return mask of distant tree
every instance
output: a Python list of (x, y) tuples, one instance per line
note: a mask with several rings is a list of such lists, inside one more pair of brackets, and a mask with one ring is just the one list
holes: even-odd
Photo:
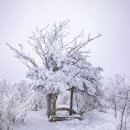
[(36, 28), (36, 32), (34, 32), (32, 37), (29, 37), (28, 43), (32, 49), (32, 53), (36, 55), (37, 59), (33, 58), (24, 52), (24, 48), (22, 44), (19, 44), (19, 50), (13, 47), (9, 44), (7, 42), (7, 44), (10, 48), (15, 53), (17, 58), (21, 61), (27, 66), (29, 70), (27, 74), (27, 77), (33, 80), (37, 90), (44, 91), (48, 92), (48, 102), (51, 102), (50, 98), (51, 98), (55, 99), (51, 101), (55, 104), (52, 106), (47, 106), (55, 108), (55, 106), (56, 94), (67, 89), (71, 90), (73, 87), (75, 92), (87, 93), (95, 98), (98, 96), (101, 84), (100, 83), (101, 76), (100, 73), (103, 69), (99, 67), (93, 67), (91, 63), (87, 60), (88, 51), (85, 50), (86, 45), (95, 39), (101, 36), (101, 34), (100, 34), (95, 37), (91, 38), (89, 33), (87, 40), (81, 40), (82, 36), (83, 38), (83, 33), (80, 34), (72, 40), (68, 42), (65, 42), (65, 39), (68, 33), (66, 30), (68, 26), (68, 19), (66, 22), (66, 20), (62, 22), (61, 21), (59, 25), (55, 24), (50, 29), (48, 26), (44, 28), (39, 30), (40, 29)]
[(125, 123), (126, 117), (127, 117), (129, 112), (130, 112), (130, 84), (128, 82), (126, 77), (124, 76), (122, 76), (118, 74), (112, 79), (111, 77), (107, 82), (107, 85), (106, 83), (107, 88), (105, 94), (106, 92), (106, 97), (108, 100), (110, 104), (109, 104), (113, 109), (114, 107), (115, 114), (115, 118), (119, 121), (118, 126), (119, 124), (118, 128), (121, 130), (124, 130), (126, 126), (125, 127)]

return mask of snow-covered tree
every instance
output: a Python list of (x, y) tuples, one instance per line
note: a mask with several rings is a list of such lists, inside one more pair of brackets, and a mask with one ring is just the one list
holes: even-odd
[(115, 113), (115, 117), (118, 121), (119, 119), (119, 129), (122, 130), (123, 130), (125, 126), (125, 122), (126, 118), (128, 115), (130, 111), (130, 84), (128, 80), (125, 76), (122, 76), (118, 74), (112, 79), (113, 78), (108, 79), (107, 83), (106, 84), (105, 91), (105, 95), (108, 102), (109, 106), (111, 106), (111, 108), (114, 108)]
[(67, 42), (66, 41), (65, 39), (68, 33), (68, 31), (66, 34), (66, 29), (68, 26), (68, 22), (70, 21), (64, 21), (59, 24), (60, 25), (55, 24), (50, 29), (48, 26), (43, 29), (39, 30), (38, 27), (31, 38), (30, 36), (28, 42), (32, 49), (33, 57), (35, 53), (36, 57), (38, 58), (33, 58), (24, 52), (24, 48), (22, 44), (19, 44), (19, 50), (14, 48), (10, 44), (6, 44), (10, 47), (11, 51), (12, 49), (15, 53), (17, 58), (21, 61), (27, 66), (29, 70), (27, 73), (27, 77), (31, 79), (32, 79), (36, 89), (46, 92), (51, 94), (51, 93), (55, 94), (65, 90), (74, 88), (75, 93), (76, 92), (84, 92), (95, 97), (99, 95), (100, 93), (100, 85), (101, 87), (100, 81), (101, 77), (100, 72), (103, 70), (99, 67), (94, 67), (87, 59), (87, 57), (88, 51), (85, 51), (86, 45), (92, 41), (93, 40), (101, 36), (101, 34), (100, 34), (93, 38), (91, 38), (89, 33), (87, 40), (79, 40), (83, 37), (83, 33), (80, 34), (71, 41)]

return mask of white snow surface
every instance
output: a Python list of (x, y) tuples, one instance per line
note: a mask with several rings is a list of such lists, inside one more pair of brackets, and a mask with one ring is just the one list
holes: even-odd
[(93, 111), (86, 114), (86, 118), (84, 120), (80, 121), (76, 119), (69, 121), (51, 122), (49, 122), (45, 113), (47, 112), (43, 111), (30, 111), (32, 112), (28, 112), (28, 113), (25, 120), (25, 124), (21, 126), (15, 126), (14, 130), (116, 130), (116, 122), (112, 113), (113, 112), (105, 113), (97, 111)]
[(25, 124), (21, 126), (16, 126), (15, 125), (14, 130), (57, 130), (57, 128), (52, 124), (54, 123), (50, 123), (48, 120), (46, 114), (45, 116), (45, 111), (32, 111), (28, 112), (28, 113), (25, 119)]
[(88, 113), (87, 114), (85, 119), (81, 121), (77, 120), (77, 119), (61, 123), (63, 124), (61, 125), (60, 126), (60, 122), (56, 122), (56, 126), (58, 129), (59, 130), (116, 130), (116, 122), (111, 112), (111, 114), (109, 113), (105, 113), (97, 111), (93, 111)]

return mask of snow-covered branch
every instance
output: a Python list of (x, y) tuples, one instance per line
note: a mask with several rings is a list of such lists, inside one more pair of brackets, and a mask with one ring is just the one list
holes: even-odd
[(15, 53), (17, 58), (21, 60), (22, 60), (22, 61), (29, 69), (30, 67), (28, 63), (28, 62), (32, 64), (33, 67), (37, 67), (38, 66), (34, 60), (35, 59), (31, 58), (28, 54), (27, 56), (23, 51), (23, 47), (22, 44), (19, 44), (19, 46), (20, 50), (18, 50), (13, 47), (8, 43), (7, 44), (11, 50)]

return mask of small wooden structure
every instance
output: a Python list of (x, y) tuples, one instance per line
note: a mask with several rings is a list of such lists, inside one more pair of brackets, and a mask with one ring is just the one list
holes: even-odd
[[(75, 114), (77, 114), (73, 109), (73, 100), (74, 90), (75, 88), (73, 87), (67, 90), (71, 91), (70, 92), (70, 108), (64, 107), (60, 108), (56, 108), (56, 106), (57, 94), (52, 94), (54, 93), (48, 94), (47, 95), (47, 113), (49, 121), (52, 122), (67, 120), (70, 120), (75, 118), (80, 120), (82, 119), (81, 116), (77, 115)], [(69, 116), (64, 117), (62, 116), (57, 116), (56, 113), (57, 112), (59, 111), (67, 111), (69, 112)]]

